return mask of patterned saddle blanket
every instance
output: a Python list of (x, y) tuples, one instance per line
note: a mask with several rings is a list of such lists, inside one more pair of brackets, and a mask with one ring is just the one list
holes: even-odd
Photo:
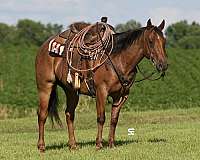
[(90, 25), (89, 23), (81, 22), (78, 22), (71, 24), (68, 29), (64, 31), (55, 37), (49, 42), (49, 46), (48, 50), (50, 55), (54, 57), (62, 57), (64, 53), (64, 51), (66, 44), (70, 42), (74, 36), (76, 34), (82, 30), (84, 28)]

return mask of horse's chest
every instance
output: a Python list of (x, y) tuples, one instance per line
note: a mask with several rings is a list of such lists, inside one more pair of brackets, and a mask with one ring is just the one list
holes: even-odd
[(137, 72), (135, 68), (132, 71), (127, 74), (122, 75), (123, 77), (122, 76), (123, 81), (119, 81), (121, 80), (118, 78), (112, 83), (112, 88), (111, 86), (110, 90), (111, 95), (112, 93), (123, 94), (127, 92), (130, 88), (134, 82), (135, 80), (136, 74)]

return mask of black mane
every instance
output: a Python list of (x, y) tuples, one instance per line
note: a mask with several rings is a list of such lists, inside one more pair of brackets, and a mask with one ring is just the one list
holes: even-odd
[(127, 49), (133, 42), (134, 41), (142, 34), (145, 28), (138, 28), (140, 29), (125, 31), (127, 32), (118, 33), (114, 34), (114, 42), (113, 49), (112, 53), (118, 53), (122, 51), (123, 50)]
[[(112, 53), (120, 53), (121, 51), (126, 49), (131, 46), (133, 42), (141, 36), (141, 35), (147, 27), (143, 27), (135, 30), (130, 30), (125, 32), (119, 33), (114, 34), (114, 43)], [(155, 32), (159, 34), (162, 38), (163, 37), (163, 33), (162, 32), (158, 27), (154, 26), (152, 26)]]

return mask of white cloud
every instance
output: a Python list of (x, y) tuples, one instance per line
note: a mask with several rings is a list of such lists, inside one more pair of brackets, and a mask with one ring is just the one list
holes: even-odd
[(21, 19), (28, 18), (45, 22), (50, 22), (55, 21), (55, 23), (62, 23), (64, 24), (66, 20), (66, 17), (69, 17), (70, 20), (72, 16), (77, 17), (79, 17), (81, 10), (77, 7), (81, 4), (80, 2), (82, 1), (78, 0), (44, 0), (46, 1), (38, 0), (28, 0), (30, 1), (23, 0), (19, 1), (17, 0), (13, 0), (7, 1), (3, 0), (3, 3), (1, 3), (0, 8), (1, 12), (0, 17), (0, 21), (8, 23), (16, 23), (18, 19)]
[(46, 23), (50, 22), (59, 24), (68, 25), (73, 22), (77, 21), (81, 21), (94, 22), (100, 19), (101, 16), (108, 16), (109, 22), (114, 25), (120, 23), (124, 23), (130, 19), (134, 19), (140, 22), (145, 25), (148, 17), (152, 18), (153, 23), (158, 25), (165, 18), (167, 25), (180, 20), (186, 19), (190, 22), (194, 20), (200, 23), (200, 11), (198, 5), (184, 1), (183, 0), (180, 6), (180, 0), (157, 1), (159, 0), (151, 1), (141, 0), (136, 3), (132, 0), (127, 0), (126, 2), (122, 0), (58, 0), (1, 0), (0, 11), (0, 22), (12, 24), (16, 23), (18, 19), (22, 19), (27, 18)]
[(100, 19), (101, 16), (108, 16), (110, 24), (115, 24), (126, 21), (130, 19), (135, 15), (132, 11), (133, 5), (129, 4), (133, 2), (131, 0), (126, 3), (120, 0), (103, 0), (99, 1), (89, 0), (44, 0), (46, 1), (38, 0), (8, 0), (1, 0), (3, 1), (0, 6), (0, 10), (1, 12), (0, 17), (0, 21), (7, 23), (15, 24), (18, 19), (22, 19), (27, 18), (41, 21), (45, 23), (50, 22), (57, 23), (61, 23), (67, 25), (75, 21), (85, 21), (94, 22)]

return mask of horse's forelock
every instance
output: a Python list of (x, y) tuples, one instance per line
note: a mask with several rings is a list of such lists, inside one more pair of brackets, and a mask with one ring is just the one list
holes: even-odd
[(163, 33), (157, 26), (154, 26), (154, 31), (159, 35), (160, 35), (162, 38), (164, 34)]

